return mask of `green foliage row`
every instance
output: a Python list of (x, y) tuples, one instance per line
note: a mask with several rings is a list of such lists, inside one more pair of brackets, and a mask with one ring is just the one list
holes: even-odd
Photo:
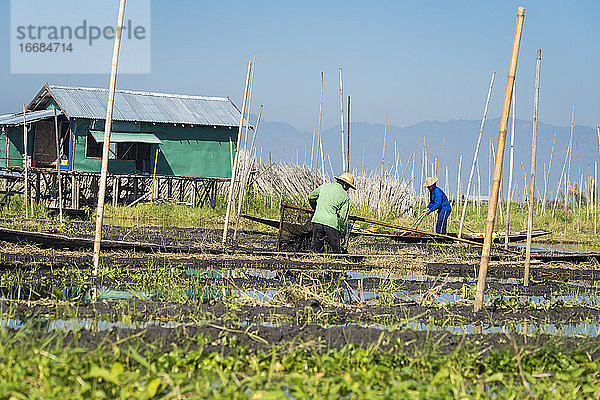
[(553, 342), (538, 347), (510, 345), (512, 339), (504, 346), (483, 353), (473, 344), (458, 345), (450, 355), (440, 351), (433, 343), (415, 347), (398, 339), (388, 350), (379, 349), (376, 344), (364, 349), (351, 344), (339, 350), (318, 351), (309, 346), (290, 348), (273, 348), (269, 351), (249, 351), (232, 335), (223, 335), (217, 342), (234, 350), (228, 354), (206, 351), (204, 347), (212, 342), (200, 336), (191, 339), (200, 346), (196, 349), (182, 349), (172, 345), (171, 350), (161, 351), (159, 343), (142, 343), (135, 335), (92, 348), (85, 348), (65, 343), (63, 333), (41, 334), (24, 328), (15, 334), (4, 329), (0, 335), (0, 398), (23, 399), (95, 399), (206, 398), (269, 399), (292, 398), (355, 399), (404, 398), (427, 399), (466, 398), (528, 398), (532, 395), (542, 398), (596, 398), (600, 395), (599, 366), (584, 350), (566, 349)]

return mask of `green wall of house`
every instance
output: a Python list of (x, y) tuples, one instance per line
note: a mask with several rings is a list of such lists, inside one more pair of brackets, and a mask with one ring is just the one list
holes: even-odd
[[(186, 126), (170, 124), (159, 124), (136, 122), (124, 122), (114, 121), (111, 131), (116, 132), (150, 132), (157, 136), (164, 144), (151, 146), (150, 169), (153, 170), (156, 149), (160, 149), (157, 166), (157, 174), (164, 175), (227, 178), (231, 178), (231, 162), (230, 139), (235, 150), (237, 132), (236, 128), (205, 126)], [(75, 124), (75, 133), (73, 139), (72, 170), (89, 171), (100, 171), (102, 159), (86, 157), (87, 135), (89, 130), (104, 131), (104, 121), (95, 121), (84, 119), (76, 119)], [(22, 166), (23, 142), (23, 127), (11, 127), (6, 129), (9, 142), (9, 166), (14, 167)], [(136, 174), (135, 161), (123, 160), (109, 160), (109, 173)], [(35, 130), (28, 137), (28, 153), (32, 155)], [(5, 150), (5, 143), (0, 140), (0, 147)]]
[[(152, 145), (150, 165), (153, 170), (156, 149), (160, 149), (157, 166), (157, 174), (164, 175), (191, 176), (227, 178), (231, 178), (231, 164), (230, 139), (235, 149), (237, 132), (235, 128), (204, 126), (185, 126), (170, 124), (158, 124), (135, 122), (122, 122), (114, 121), (110, 131), (119, 132), (150, 132), (157, 136), (164, 144), (158, 145)], [(83, 119), (78, 119), (76, 125), (73, 148), (73, 170), (100, 171), (101, 159), (86, 157), (87, 135), (89, 130), (104, 130), (104, 121), (94, 121)], [(135, 173), (135, 161), (109, 160), (109, 172), (116, 173)]]
[[(23, 127), (8, 127), (6, 130), (8, 142), (8, 149), (9, 167), (23, 167), (23, 156), (24, 152), (23, 139)], [(33, 135), (30, 129), (28, 136), (28, 154), (31, 155), (33, 150)], [(6, 143), (3, 143), (4, 149), (6, 148)]]

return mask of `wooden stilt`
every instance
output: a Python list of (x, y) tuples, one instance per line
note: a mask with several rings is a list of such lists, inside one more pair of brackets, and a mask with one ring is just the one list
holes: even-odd
[(519, 7), (513, 43), (512, 52), (502, 113), (499, 134), (491, 197), (489, 202), (484, 241), (481, 258), (474, 307), (475, 312), (482, 309), (486, 279), (491, 247), (493, 229), (497, 204), (501, 176), (505, 142), (508, 119), (516, 70), (522, 30), (525, 10), (523, 7)]
[(54, 114), (55, 136), (56, 147), (57, 161), (57, 169), (58, 191), (58, 200), (59, 216), (59, 220), (62, 225), (63, 222), (63, 203), (62, 190), (61, 167), (61, 153), (60, 149), (58, 125), (58, 120), (56, 110), (54, 107)]
[[(26, 105), (23, 105), (23, 124), (24, 132), (23, 139), (24, 151), (23, 155), (25, 176), (24, 174), (24, 201), (26, 218), (29, 218), (29, 203), (28, 199), (29, 195), (29, 178), (28, 155), (28, 132), (26, 118)], [(33, 215), (33, 209), (32, 212)]]
[(74, 173), (71, 173), (71, 207), (77, 209), (78, 209), (76, 195), (76, 177)]

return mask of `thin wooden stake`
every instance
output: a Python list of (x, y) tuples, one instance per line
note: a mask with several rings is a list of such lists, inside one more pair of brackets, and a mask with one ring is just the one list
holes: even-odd
[(339, 67), (339, 78), (340, 100), (340, 107), (341, 129), (341, 139), (342, 171), (346, 167), (344, 144), (345, 139), (344, 130), (344, 117), (343, 113), (344, 109), (343, 100), (343, 90), (342, 69), (343, 68)]
[(108, 168), (110, 141), (110, 133), (112, 125), (112, 118), (116, 85), (117, 74), (119, 53), (125, 7), (126, 0), (121, 0), (117, 25), (113, 52), (111, 74), (109, 86), (107, 109), (105, 124), (101, 171), (96, 220), (96, 226), (94, 242), (93, 267), (93, 276), (96, 277), (98, 272), (104, 209)]
[(54, 108), (54, 115), (55, 135), (57, 158), (57, 171), (58, 189), (59, 205), (58, 203), (59, 209), (59, 220), (62, 225), (63, 221), (63, 206), (62, 191), (61, 168), (61, 160), (59, 144), (58, 118), (56, 112), (56, 108)]
[(565, 178), (565, 219), (564, 232), (565, 238), (567, 233), (567, 222), (568, 202), (570, 186), (570, 173), (571, 169), (572, 149), (573, 130), (574, 124), (574, 106), (573, 104), (572, 114), (571, 129), (569, 145), (569, 155), (568, 170), (567, 174)]
[(383, 178), (384, 174), (384, 168), (385, 152), (386, 148), (387, 130), (388, 119), (388, 115), (386, 112), (386, 118), (384, 128), (384, 132), (383, 151), (382, 156), (381, 171), (381, 175)]
[(317, 158), (316, 167), (318, 170), (319, 151), (320, 149), (321, 165), (321, 170), (324, 184), (326, 182), (324, 165), (323, 150), (321, 134), (322, 115), (323, 103), (323, 94), (324, 76), (324, 72), (321, 72), (321, 80), (320, 103), (319, 117), (318, 126), (318, 144), (319, 148), (317, 154)]
[(504, 244), (505, 248), (508, 248), (508, 244), (510, 225), (510, 208), (512, 200), (512, 187), (513, 179), (514, 157), (514, 140), (515, 134), (516, 112), (516, 91), (513, 87), (513, 91), (512, 118), (512, 123), (510, 145), (509, 177), (506, 210), (506, 216), (505, 233)]
[(346, 166), (346, 172), (350, 172), (350, 126), (351, 122), (350, 115), (350, 96), (348, 96), (347, 107), (347, 125), (348, 123), (347, 130), (347, 147)]
[(531, 160), (531, 170), (529, 194), (529, 202), (527, 230), (526, 257), (525, 261), (524, 282), (524, 286), (528, 286), (529, 278), (531, 255), (531, 248), (533, 224), (533, 208), (536, 168), (537, 135), (538, 112), (539, 100), (540, 71), (541, 65), (541, 49), (538, 49), (537, 54), (535, 89), (533, 124), (532, 143)]
[(466, 196), (465, 201), (463, 205), (460, 222), (458, 236), (460, 238), (462, 237), (462, 233), (467, 204), (470, 193), (471, 185), (474, 173), (475, 168), (478, 160), (478, 154), (480, 145), (485, 123), (487, 117), (487, 113), (492, 91), (494, 81), (495, 77), (495, 73), (493, 71), (489, 87), (485, 105), (479, 133), (476, 145), (475, 151), (471, 168), (469, 175), (469, 179), (466, 192)]
[(241, 137), (244, 123), (244, 119), (245, 113), (248, 94), (248, 89), (250, 76), (252, 68), (252, 62), (248, 61), (248, 66), (242, 107), (240, 121), (240, 126), (239, 126), (236, 144), (236, 152), (234, 160), (234, 167), (233, 167), (228, 196), (227, 206), (222, 240), (222, 244), (226, 244), (228, 229), (232, 201), (237, 167), (239, 160), (239, 153)]
[(525, 11), (524, 7), (519, 7), (513, 43), (512, 52), (501, 119), (497, 149), (493, 183), (492, 188), (492, 195), (489, 202), (484, 241), (481, 257), (474, 308), (475, 312), (481, 310), (483, 303), (487, 272), (490, 254), (493, 230), (495, 218), (501, 176), (507, 126), (515, 77), (522, 30)]
[(477, 188), (478, 192), (477, 197), (477, 215), (479, 218), (481, 211), (481, 184), (480, 171), (478, 161), (477, 162), (477, 181), (478, 186)]
[(236, 240), (239, 228), (240, 215), (243, 202), (244, 202), (246, 189), (250, 175), (251, 170), (253, 161), (252, 155), (256, 136), (262, 113), (263, 105), (261, 105), (259, 111), (256, 123), (253, 130), (253, 135), (250, 147), (248, 151), (249, 160), (248, 164), (247, 169), (242, 176), (241, 186), (238, 201), (238, 206), (236, 216), (236, 222), (234, 232), (234, 241)]
[[(456, 204), (460, 206), (461, 200), (461, 195), (460, 180), (461, 176), (462, 158), (462, 153), (459, 158), (458, 170), (457, 181), (457, 192), (456, 190), (457, 195), (457, 199)], [(457, 207), (457, 211), (456, 214), (458, 218), (459, 207)], [(468, 200), (466, 197), (464, 201)]]
[[(251, 74), (249, 91), (248, 96), (247, 114), (246, 117), (247, 121), (251, 120), (250, 119), (251, 105), (252, 101), (253, 89), (253, 83), (255, 67), (256, 54), (253, 54), (252, 65), (253, 66)], [(248, 132), (250, 128), (249, 123), (249, 121), (245, 128), (244, 145), (244, 149), (247, 149)]]
[(545, 213), (546, 201), (547, 189), (549, 181), (550, 173), (552, 162), (556, 136), (556, 130), (555, 130), (551, 152), (549, 164), (544, 186), (544, 191), (542, 207), (541, 214), (544, 215)]

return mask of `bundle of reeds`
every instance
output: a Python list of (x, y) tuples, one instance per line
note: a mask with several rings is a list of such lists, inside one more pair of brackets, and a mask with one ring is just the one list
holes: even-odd
[[(294, 199), (305, 199), (309, 193), (323, 183), (324, 179), (320, 172), (309, 167), (295, 164), (281, 163), (252, 168), (255, 176), (250, 179), (253, 189), (264, 194), (277, 194)], [(352, 203), (358, 205), (380, 210), (387, 213), (392, 211), (403, 213), (412, 209), (414, 194), (408, 184), (388, 177), (384, 178), (372, 171), (369, 175), (355, 175), (357, 190), (350, 190), (350, 198)], [(331, 177), (327, 176), (324, 181), (332, 181)]]

